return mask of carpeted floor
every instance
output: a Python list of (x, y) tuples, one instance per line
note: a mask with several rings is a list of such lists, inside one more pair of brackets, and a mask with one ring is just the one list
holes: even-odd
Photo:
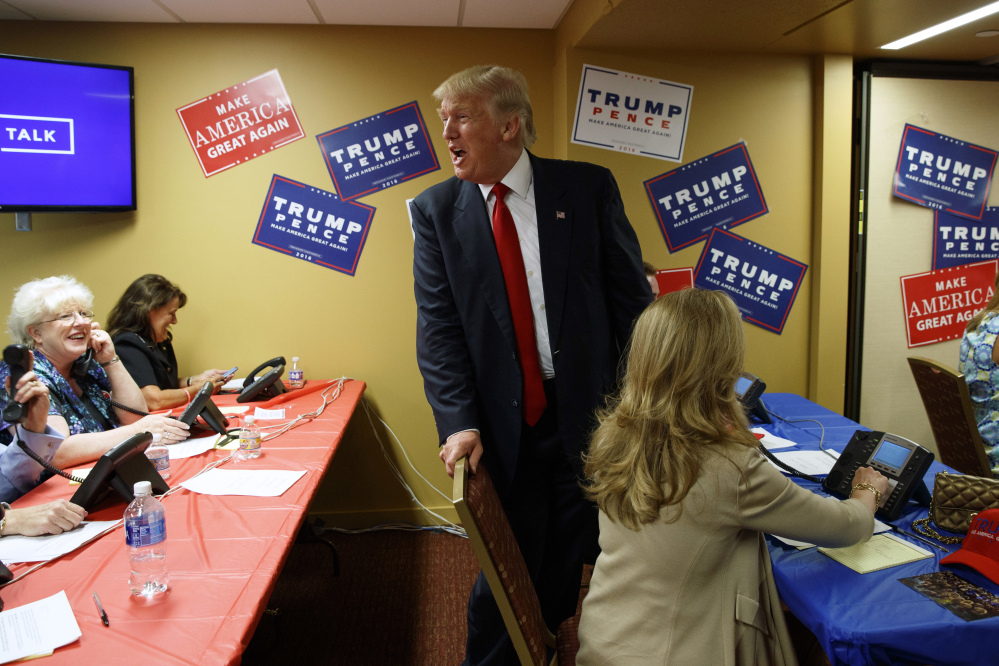
[(466, 602), (479, 568), (467, 540), (446, 534), (426, 532), (381, 531), (355, 535), (326, 533), (340, 555), (340, 576), (333, 576), (333, 555), (325, 544), (301, 541), (294, 545), (267, 607), (279, 614), (265, 613), (241, 662), (249, 666), (277, 664), (411, 665), (444, 666), (460, 664), (466, 635)]

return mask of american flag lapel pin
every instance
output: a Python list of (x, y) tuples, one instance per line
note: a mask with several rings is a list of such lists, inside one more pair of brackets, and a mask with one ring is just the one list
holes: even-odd
[(565, 219), (565, 212), (563, 211), (556, 211), (556, 218), (559, 219)]

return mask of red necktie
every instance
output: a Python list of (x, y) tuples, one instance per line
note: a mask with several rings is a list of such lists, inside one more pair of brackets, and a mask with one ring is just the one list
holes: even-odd
[(530, 295), (517, 231), (511, 212), (503, 201), (510, 188), (499, 182), (492, 189), (495, 199), (492, 220), (494, 235), (509, 300), (517, 343), (523, 379), (523, 414), (525, 422), (531, 426), (535, 425), (547, 406), (540, 366)]

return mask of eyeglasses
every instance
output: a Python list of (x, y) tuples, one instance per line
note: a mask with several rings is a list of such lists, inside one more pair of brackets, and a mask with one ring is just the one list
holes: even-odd
[(38, 323), (48, 323), (58, 321), (65, 324), (69, 324), (74, 323), (77, 316), (85, 323), (91, 322), (94, 316), (94, 312), (89, 310), (80, 310), (82, 311), (67, 312), (53, 319), (43, 321)]

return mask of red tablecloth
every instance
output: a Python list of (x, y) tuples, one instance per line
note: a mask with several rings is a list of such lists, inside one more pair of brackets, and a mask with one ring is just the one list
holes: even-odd
[[(263, 454), (255, 460), (224, 464), (223, 468), (286, 470), (306, 470), (306, 474), (279, 498), (197, 495), (184, 488), (165, 498), (169, 589), (162, 599), (151, 603), (131, 596), (127, 583), (129, 571), (122, 527), (75, 551), (0, 590), (7, 610), (65, 591), (83, 635), (78, 641), (59, 649), (43, 663), (106, 664), (237, 664), (253, 633), (314, 494), (323, 477), (350, 418), (365, 390), (364, 382), (352, 380), (345, 382), (341, 395), (319, 417), (263, 444)], [(322, 390), (334, 382), (309, 381), (304, 388), (265, 402), (247, 403), (252, 407), (285, 408), (288, 418), (314, 411), (322, 402)], [(75, 488), (57, 476), (19, 500), (14, 507), (31, 505), (71, 496)], [(207, 464), (223, 457), (222, 452), (211, 452), (171, 462), (171, 487), (194, 475)], [(126, 505), (123, 501), (87, 516), (94, 520), (120, 520)], [(96, 590), (107, 613), (111, 627), (103, 627), (91, 597)], [(235, 405), (235, 396), (215, 396), (219, 406)], [(12, 565), (15, 576), (32, 565)]]

